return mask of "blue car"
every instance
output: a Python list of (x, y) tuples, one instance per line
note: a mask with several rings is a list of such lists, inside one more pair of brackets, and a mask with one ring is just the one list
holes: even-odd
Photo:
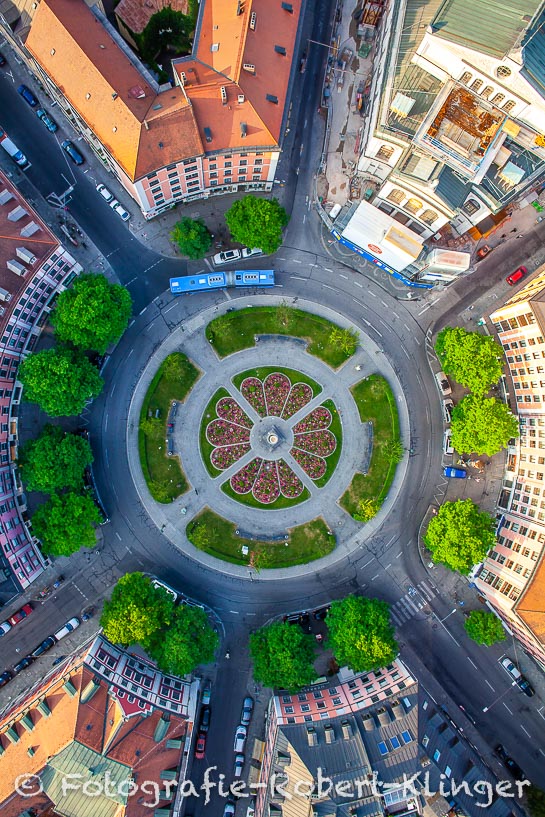
[(58, 130), (58, 126), (54, 119), (42, 108), (38, 108), (36, 111), (36, 114), (50, 132), (54, 133)]
[(18, 87), (18, 92), (27, 102), (30, 106), (34, 108), (38, 105), (38, 100), (33, 93), (26, 85), (23, 84)]
[(450, 478), (458, 478), (462, 479), (466, 478), (467, 474), (465, 470), (463, 469), (452, 467), (444, 467), (443, 472), (444, 476)]
[(84, 157), (70, 140), (66, 140), (61, 143), (62, 147), (76, 165), (82, 165), (84, 162)]

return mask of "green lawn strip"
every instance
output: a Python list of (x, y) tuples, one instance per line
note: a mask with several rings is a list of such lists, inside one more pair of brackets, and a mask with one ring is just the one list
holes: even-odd
[(376, 499), (380, 502), (386, 497), (395, 475), (397, 465), (385, 453), (385, 449), (390, 441), (399, 439), (399, 419), (395, 397), (387, 381), (381, 375), (372, 375), (351, 389), (362, 422), (373, 421), (373, 447), (369, 470), (367, 475), (356, 473), (351, 484), (341, 499), (341, 506), (351, 515), (356, 511), (359, 500)]
[[(324, 318), (298, 309), (293, 309), (293, 319), (287, 326), (282, 324), (278, 318), (278, 308), (271, 306), (260, 306), (258, 307), (249, 307), (229, 313), (229, 320), (225, 321), (225, 316), (220, 316), (209, 323), (206, 329), (206, 337), (212, 344), (220, 357), (225, 357), (235, 352), (254, 346), (255, 335), (285, 335), (303, 338), (308, 341), (308, 352), (319, 358), (335, 369), (344, 363), (351, 355), (344, 352), (339, 348), (330, 345), (329, 339), (332, 329), (337, 325)], [(222, 326), (221, 332), (214, 332), (215, 325)]]
[[(186, 534), (190, 542), (199, 549), (215, 557), (234, 564), (249, 565), (253, 553), (254, 564), (263, 569), (281, 568), (306, 563), (322, 557), (333, 551), (335, 547), (335, 536), (329, 533), (325, 521), (321, 518), (317, 518), (300, 526), (288, 530), (289, 539), (276, 542), (262, 541), (244, 538), (236, 535), (236, 525), (206, 508), (186, 526)], [(249, 551), (247, 556), (242, 555), (242, 546), (248, 547)]]
[(255, 498), (251, 492), (244, 494), (237, 493), (231, 486), (228, 479), (221, 487), (222, 491), (228, 496), (237, 501), (245, 505), (263, 510), (288, 508), (301, 503), (310, 497), (310, 493), (305, 486), (299, 497), (294, 498), (279, 496), (274, 502), (267, 504), (261, 502)]
[(322, 386), (311, 378), (296, 370), (283, 367), (260, 367), (237, 374), (233, 377), (232, 381), (235, 387), (240, 390), (240, 386), (244, 379), (248, 377), (256, 377), (263, 381), (267, 375), (276, 372), (286, 375), (290, 380), (293, 385), (297, 383), (304, 383), (310, 386), (313, 392), (313, 398), (317, 396), (322, 390)]
[(229, 397), (230, 393), (225, 388), (221, 387), (216, 391), (207, 405), (202, 417), (199, 440), (201, 455), (208, 473), (212, 477), (217, 477), (223, 472), (213, 466), (210, 460), (211, 453), (217, 446), (210, 444), (206, 436), (206, 428), (211, 421), (217, 418), (216, 407), (217, 402), (223, 397)]
[(138, 444), (141, 466), (149, 490), (155, 500), (165, 504), (172, 501), (189, 489), (178, 456), (168, 457), (166, 451), (166, 425), (171, 402), (174, 400), (182, 402), (190, 391), (200, 375), (199, 371), (183, 353), (177, 353), (182, 359), (182, 377), (171, 379), (163, 374), (164, 362), (160, 366), (145, 395), (140, 415), (140, 421), (150, 416), (154, 418), (158, 409), (160, 419), (165, 423), (165, 433), (159, 438), (147, 435), (139, 428)]
[(342, 424), (335, 404), (333, 400), (329, 399), (320, 405), (330, 410), (332, 417), (332, 421), (329, 429), (335, 436), (337, 443), (336, 449), (329, 457), (325, 458), (326, 466), (326, 470), (322, 477), (314, 481), (317, 487), (321, 488), (328, 482), (334, 472), (340, 457), (342, 448)]

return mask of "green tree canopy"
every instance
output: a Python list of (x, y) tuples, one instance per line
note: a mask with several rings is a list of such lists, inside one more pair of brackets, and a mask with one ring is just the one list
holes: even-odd
[(367, 498), (359, 500), (356, 511), (353, 515), (353, 518), (357, 521), (363, 522), (365, 523), (369, 521), (380, 511), (381, 503), (376, 499)]
[(268, 687), (285, 689), (291, 692), (295, 692), (313, 682), (317, 677), (314, 668), (314, 646), (312, 637), (303, 633), (301, 629), (286, 622), (275, 622), (258, 630), (250, 636), (250, 652), (254, 667), (253, 674), (256, 681)]
[(445, 372), (450, 375), (459, 383), (467, 387), (474, 393), (478, 395), (485, 395), (493, 384), (498, 382), (502, 371), (503, 349), (492, 337), (475, 332), (467, 331), (460, 327), (446, 327), (438, 335), (435, 347)]
[(390, 620), (389, 604), (381, 600), (352, 595), (348, 595), (345, 599), (332, 602), (326, 621), (329, 633), (328, 643), (333, 651), (337, 663), (341, 666), (348, 666), (355, 672), (366, 672), (390, 663), (398, 653), (398, 646), (394, 636), (394, 629)]
[(191, 672), (199, 665), (212, 662), (219, 642), (218, 635), (210, 625), (205, 611), (200, 608), (184, 604), (175, 608), (172, 620), (166, 630), (157, 630), (149, 639), (145, 646), (151, 657), (155, 660), (162, 671), (181, 676)]
[(175, 224), (170, 234), (171, 239), (175, 242), (182, 254), (187, 256), (191, 259), (195, 260), (203, 258), (210, 247), (212, 242), (212, 237), (207, 227), (202, 219), (192, 219), (188, 217), (184, 217)]
[(424, 543), (431, 552), (433, 561), (444, 564), (450, 569), (467, 575), (473, 566), (482, 560), (495, 543), (494, 522), (488, 514), (480, 511), (471, 499), (444, 503), (430, 522), (424, 537)]
[(96, 535), (94, 525), (100, 522), (100, 514), (91, 498), (86, 494), (81, 494), (71, 491), (61, 495), (53, 494), (46, 503), (38, 507), (32, 518), (33, 531), (42, 543), (43, 549), (48, 555), (57, 556), (68, 556), (77, 551), (82, 547), (94, 547), (96, 543)]
[(491, 457), (507, 445), (509, 439), (519, 436), (518, 420), (504, 403), (494, 398), (487, 398), (469, 394), (459, 404), (455, 406), (452, 415), (452, 444), (455, 450), (461, 453), (475, 453), (479, 455), (485, 454)]
[(475, 610), (471, 612), (465, 622), (465, 629), (469, 637), (477, 643), (489, 646), (505, 639), (505, 631), (499, 618), (491, 612)]
[(332, 346), (340, 348), (346, 355), (353, 355), (357, 348), (359, 341), (359, 337), (357, 331), (352, 328), (342, 328), (335, 326), (332, 330), (329, 337), (329, 342)]
[(18, 376), (24, 387), (24, 399), (29, 402), (36, 402), (49, 416), (71, 416), (80, 414), (85, 406), (86, 401), (97, 396), (103, 388), (103, 381), (96, 367), (90, 363), (83, 354), (66, 348), (51, 348), (28, 356), (21, 364), (18, 371)]
[(531, 817), (545, 817), (545, 791), (533, 785), (532, 785), (526, 789), (526, 793), (528, 809)]
[(119, 339), (127, 327), (131, 315), (132, 299), (127, 289), (119, 284), (110, 284), (106, 277), (100, 274), (85, 274), (76, 279), (71, 287), (60, 294), (50, 319), (58, 339), (63, 342), (68, 342), (79, 348), (104, 354), (109, 345)]
[(234, 202), (225, 215), (225, 219), (234, 240), (251, 248), (261, 248), (265, 254), (272, 254), (279, 248), (282, 242), (282, 229), (288, 224), (288, 217), (286, 212), (276, 199), (269, 200), (251, 195), (246, 195), (241, 199)]
[(193, 22), (190, 16), (167, 6), (152, 15), (147, 25), (140, 35), (135, 36), (144, 61), (154, 63), (159, 53), (169, 47), (177, 52), (177, 56), (181, 53), (189, 53), (191, 45), (190, 38), (193, 27)]
[(154, 586), (149, 578), (140, 572), (126, 574), (120, 578), (113, 590), (111, 599), (105, 602), (100, 622), (104, 630), (104, 634), (112, 643), (127, 646), (135, 643), (146, 644), (157, 631), (171, 623), (174, 612), (174, 601), (164, 588)]
[(91, 448), (87, 440), (75, 434), (66, 433), (59, 427), (47, 424), (37, 439), (28, 441), (20, 450), (19, 463), (24, 483), (29, 490), (51, 493), (66, 488), (81, 488), (83, 484), (84, 469), (94, 461)]

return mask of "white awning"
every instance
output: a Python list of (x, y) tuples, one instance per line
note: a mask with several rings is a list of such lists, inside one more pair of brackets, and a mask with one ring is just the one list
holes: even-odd
[(342, 238), (375, 257), (393, 269), (399, 272), (415, 261), (422, 251), (423, 243), (420, 237), (414, 232), (371, 204), (362, 201), (342, 233)]

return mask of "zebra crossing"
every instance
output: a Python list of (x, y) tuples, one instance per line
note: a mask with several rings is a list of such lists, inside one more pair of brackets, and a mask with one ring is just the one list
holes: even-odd
[(432, 600), (438, 593), (431, 583), (423, 580), (414, 587), (410, 588), (408, 592), (396, 602), (392, 605), (390, 613), (393, 621), (397, 626), (401, 626), (417, 614), (422, 611), (427, 602)]

